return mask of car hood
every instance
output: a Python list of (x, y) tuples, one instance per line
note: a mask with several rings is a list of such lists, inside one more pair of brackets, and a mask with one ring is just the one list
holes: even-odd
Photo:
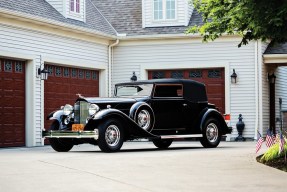
[(110, 98), (106, 97), (108, 98), (98, 97), (87, 97), (83, 98), (80, 98), (76, 101), (86, 101), (90, 103), (100, 103), (98, 104), (103, 103), (132, 103), (137, 102), (137, 99), (131, 98)]

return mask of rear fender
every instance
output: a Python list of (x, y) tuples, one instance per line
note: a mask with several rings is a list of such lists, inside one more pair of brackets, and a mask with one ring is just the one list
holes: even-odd
[(223, 135), (224, 135), (229, 132), (228, 129), (227, 125), (222, 115), (215, 109), (207, 109), (204, 113), (201, 119), (200, 126), (200, 130), (202, 131), (204, 124), (206, 120), (212, 117), (213, 118), (217, 119), (220, 124), (220, 130)]
[(93, 118), (93, 120), (98, 121), (99, 124), (109, 118), (116, 118), (122, 121), (124, 128), (126, 132), (129, 135), (133, 137), (142, 138), (155, 138), (160, 137), (150, 133), (138, 126), (136, 122), (124, 113), (122, 111), (115, 109), (106, 109), (99, 111)]

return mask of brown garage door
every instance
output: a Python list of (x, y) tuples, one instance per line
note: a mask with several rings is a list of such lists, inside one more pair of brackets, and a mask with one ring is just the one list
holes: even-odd
[(86, 97), (92, 96), (93, 97), (99, 97), (99, 78), (98, 80), (99, 75), (98, 71), (92, 70), (73, 68), (64, 67), (51, 65), (47, 65), (49, 72), (48, 80), (45, 81), (44, 89), (45, 91), (44, 101), (45, 109), (44, 107), (45, 114), (45, 129), (49, 128), (51, 124), (51, 121), (46, 120), (46, 118), (51, 111), (58, 110), (62, 105), (69, 104), (73, 105), (75, 101), (78, 97), (76, 94), (80, 94)]
[(21, 61), (17, 61), (8, 59), (0, 59), (0, 147), (25, 146), (25, 63)]
[(225, 83), (224, 68), (214, 68), (212, 69), (198, 69), (176, 70), (163, 70), (149, 71), (149, 79), (170, 78), (174, 78), (183, 79), (181, 78), (195, 80), (204, 83), (206, 86), (207, 94), (209, 102), (215, 104), (219, 109), (220, 113), (225, 113)]

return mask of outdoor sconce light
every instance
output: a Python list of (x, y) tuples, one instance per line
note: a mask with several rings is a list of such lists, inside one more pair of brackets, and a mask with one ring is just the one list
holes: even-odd
[(231, 81), (232, 83), (236, 83), (237, 81), (236, 82), (237, 78), (237, 75), (235, 71), (235, 69), (233, 69), (233, 72), (231, 76), (229, 77), (231, 77)]
[(45, 68), (41, 70), (41, 65), (38, 69), (38, 74), (41, 78), (41, 80), (47, 80), (48, 78), (49, 71), (46, 69)]
[(275, 84), (276, 78), (275, 74), (274, 73), (270, 75), (269, 74), (268, 72), (268, 80), (270, 84)]
[(137, 81), (137, 77), (135, 73), (136, 72), (133, 72), (133, 76), (129, 79), (134, 82), (135, 81)]

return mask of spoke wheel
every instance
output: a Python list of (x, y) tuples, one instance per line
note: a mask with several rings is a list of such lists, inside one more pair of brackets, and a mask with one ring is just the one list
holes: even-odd
[(120, 139), (120, 133), (119, 128), (115, 125), (109, 125), (106, 130), (105, 134), (105, 138), (108, 145), (114, 147), (112, 146), (116, 146), (119, 143)]
[(140, 106), (135, 113), (134, 120), (138, 125), (140, 127), (146, 131), (151, 132), (153, 128), (155, 119), (154, 118), (154, 114), (152, 110), (149, 106), (145, 105), (144, 106)]
[[(60, 138), (62, 139), (54, 138), (49, 138), (49, 141), (51, 146), (55, 151), (60, 152), (66, 152), (70, 151), (73, 147), (74, 146), (71, 139), (66, 139)], [(58, 121), (54, 121), (51, 126), (50, 129), (51, 130), (59, 130), (59, 125)]]
[(218, 138), (218, 136), (219, 132), (218, 134), (218, 129), (216, 125), (217, 124), (211, 123), (209, 124), (208, 125), (206, 131), (206, 136), (209, 142), (216, 142)]
[(101, 150), (105, 152), (114, 152), (119, 151), (123, 144), (124, 136), (123, 127), (121, 123), (118, 119), (108, 119), (104, 121), (99, 125), (99, 132), (98, 145)]
[(206, 148), (214, 148), (218, 146), (220, 142), (221, 138), (221, 134), (220, 132), (219, 125), (220, 125), (217, 120), (213, 118), (208, 118), (210, 119), (207, 119), (203, 126), (202, 131), (203, 136), (200, 140), (201, 144)]
[(148, 130), (149, 126), (150, 128), (151, 120), (150, 113), (146, 110), (142, 110), (138, 113), (137, 118), (137, 122), (139, 126), (145, 130)]

